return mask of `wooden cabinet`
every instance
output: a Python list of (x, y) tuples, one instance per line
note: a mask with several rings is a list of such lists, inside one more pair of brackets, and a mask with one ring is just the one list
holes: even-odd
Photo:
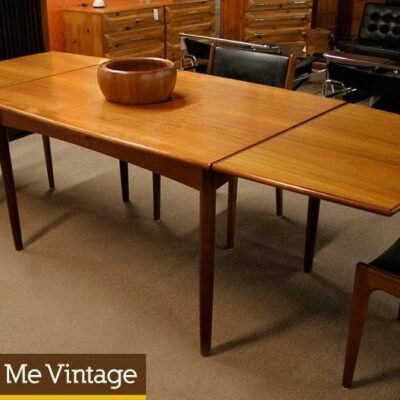
[(169, 0), (153, 1), (149, 0), (145, 3), (139, 0), (109, 0), (107, 8), (101, 9), (80, 6), (63, 10), (65, 45), (65, 51), (73, 53), (107, 57), (142, 56), (165, 57), (178, 62), (184, 52), (179, 33), (185, 32), (213, 36), (215, 27), (215, 4), (213, 0)]
[(176, 61), (180, 60), (185, 51), (181, 44), (180, 32), (182, 32), (210, 36), (214, 36), (215, 26), (215, 20), (214, 16), (215, 12), (215, 5), (214, 1), (203, 1), (196, 3), (192, 3), (180, 5), (166, 6), (165, 8), (166, 24), (166, 58)]
[(336, 32), (337, 19), (338, 7), (339, 0), (318, 0), (314, 2), (313, 17), (313, 26), (321, 28), (326, 29), (334, 33)]
[(303, 31), (311, 27), (312, 17), (313, 0), (222, 0), (221, 5), (221, 36), (228, 39), (241, 40), (257, 43), (292, 43), (304, 45)]

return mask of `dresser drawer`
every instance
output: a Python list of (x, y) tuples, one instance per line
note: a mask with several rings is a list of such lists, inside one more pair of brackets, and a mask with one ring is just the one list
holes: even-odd
[(297, 28), (308, 29), (310, 26), (312, 18), (312, 11), (309, 9), (296, 9), (294, 10), (271, 11), (249, 12), (245, 14), (245, 26), (251, 29), (255, 28), (262, 29), (275, 29), (292, 27), (293, 28)]
[(117, 53), (121, 54), (121, 52), (131, 49), (136, 49), (140, 47), (158, 45), (164, 42), (164, 25), (152, 26), (147, 28), (137, 29), (130, 31), (126, 31), (118, 33), (108, 34), (104, 35), (104, 52), (107, 55), (111, 55)]
[(153, 42), (138, 43), (137, 46), (125, 48), (123, 49), (107, 53), (103, 56), (110, 58), (127, 57), (156, 57), (165, 58), (165, 50), (164, 43), (159, 41)]
[(286, 9), (312, 8), (313, 4), (313, 0), (265, 0), (267, 1), (261, 0), (246, 0), (245, 7), (246, 11), (271, 10)]
[(304, 38), (302, 33), (305, 29), (288, 28), (284, 28), (280, 27), (279, 29), (267, 28), (263, 29), (251, 28), (245, 29), (244, 36), (244, 41), (263, 44), (270, 43), (295, 43), (304, 44)]
[(181, 45), (182, 41), (179, 33), (184, 32), (190, 34), (194, 34), (208, 36), (214, 36), (215, 28), (215, 23), (213, 18), (209, 18), (196, 23), (180, 24), (175, 24), (167, 25), (166, 50), (166, 58), (170, 59), (173, 61), (179, 61), (186, 51)]
[(139, 10), (134, 10), (112, 13), (104, 15), (102, 19), (104, 33), (112, 33), (121, 32), (144, 27), (156, 25), (164, 25), (164, 11), (162, 7), (157, 8), (151, 8)]
[(168, 24), (174, 23), (178, 23), (192, 21), (199, 21), (200, 19), (213, 17), (215, 13), (215, 6), (214, 1), (203, 1), (199, 2), (180, 5), (168, 6), (165, 7), (165, 19)]

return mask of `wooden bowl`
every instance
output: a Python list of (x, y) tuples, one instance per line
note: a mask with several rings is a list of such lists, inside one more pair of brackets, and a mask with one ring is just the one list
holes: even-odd
[(98, 83), (100, 88), (106, 99), (112, 102), (123, 104), (148, 104), (161, 102), (169, 98), (175, 86), (176, 80), (176, 68), (173, 62), (165, 59), (157, 58), (145, 58), (138, 58), (120, 59), (108, 61), (100, 65), (98, 69)]

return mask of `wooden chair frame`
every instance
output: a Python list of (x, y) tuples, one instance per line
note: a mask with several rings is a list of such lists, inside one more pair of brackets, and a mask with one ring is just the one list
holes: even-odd
[[(400, 299), (400, 276), (395, 275), (377, 268), (369, 264), (359, 263), (356, 268), (350, 319), (345, 360), (342, 384), (344, 388), (350, 388), (352, 384), (358, 354), (364, 325), (368, 307), (369, 298), (372, 292), (376, 290), (382, 290)], [(400, 322), (400, 307), (397, 318)]]
[[(228, 206), (227, 229), (227, 240), (226, 245), (227, 249), (232, 249), (234, 246), (237, 199), (237, 195), (238, 177), (232, 177), (228, 183)], [(297, 60), (296, 55), (290, 55), (288, 58), (288, 65), (284, 87), (284, 89), (292, 90), (293, 86)], [(278, 216), (283, 216), (283, 190), (280, 188), (276, 188), (276, 211)], [(210, 58), (208, 66), (208, 74), (212, 74), (215, 54), (216, 45), (212, 43), (210, 53)]]

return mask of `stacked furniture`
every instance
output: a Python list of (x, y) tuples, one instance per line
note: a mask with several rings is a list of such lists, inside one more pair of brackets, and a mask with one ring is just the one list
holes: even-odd
[(139, 56), (148, 56), (168, 58), (174, 61), (179, 61), (185, 50), (178, 33), (185, 32), (213, 36), (215, 27), (215, 4), (213, 0), (189, 0), (185, 1), (163, 0), (150, 0), (144, 3), (139, 0), (115, 0), (109, 2), (107, 8), (97, 9), (81, 5), (63, 10), (65, 43), (65, 50), (72, 53), (106, 57)]
[(312, 21), (313, 0), (273, 0), (269, 1), (257, 0), (223, 0), (221, 4), (221, 36), (224, 38), (256, 43), (290, 43), (304, 46), (305, 42), (302, 32), (310, 28)]

